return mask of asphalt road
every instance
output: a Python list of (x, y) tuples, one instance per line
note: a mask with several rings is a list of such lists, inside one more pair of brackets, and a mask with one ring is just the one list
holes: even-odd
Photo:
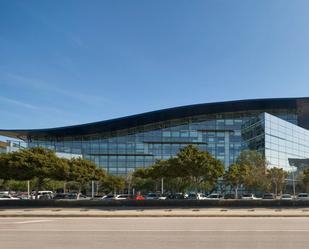
[(95, 248), (118, 249), (166, 249), (183, 249), (207, 248), (220, 249), (254, 249), (259, 248), (284, 249), (288, 248), (299, 249), (309, 249), (309, 218), (277, 218), (273, 217), (267, 218), (242, 217), (236, 218), (209, 218), (201, 217), (171, 218), (154, 218), (0, 218), (0, 249), (7, 249), (40, 249), (50, 248), (55, 249), (61, 248), (72, 249), (91, 249)]

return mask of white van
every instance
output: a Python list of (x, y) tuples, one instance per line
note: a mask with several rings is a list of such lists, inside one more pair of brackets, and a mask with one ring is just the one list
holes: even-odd
[[(38, 199), (46, 199), (44, 200), (49, 199), (53, 199), (54, 196), (53, 191), (38, 191)], [(35, 191), (33, 194), (33, 199), (35, 199)]]

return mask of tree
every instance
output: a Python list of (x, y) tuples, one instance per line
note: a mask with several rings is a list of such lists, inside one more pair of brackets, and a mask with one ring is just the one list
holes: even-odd
[(234, 188), (235, 192), (235, 197), (237, 200), (238, 196), (238, 190), (240, 185), (245, 183), (246, 180), (248, 176), (250, 169), (248, 165), (246, 165), (234, 163), (234, 164), (231, 165), (226, 173), (225, 172), (224, 178), (225, 182)]
[(67, 170), (67, 160), (57, 157), (54, 151), (53, 151), (39, 147), (35, 147), (28, 150), (23, 151), (26, 152), (25, 159), (20, 165), (24, 165), (27, 169), (30, 164), (30, 170), (28, 173), (33, 175), (33, 177), (37, 179), (36, 190), (36, 199), (38, 191), (43, 187), (44, 180), (49, 178), (55, 180), (63, 180), (66, 178)]
[(309, 168), (305, 169), (304, 169), (302, 173), (301, 181), (305, 191), (308, 192), (309, 188)]
[(18, 180), (16, 181), (32, 180), (36, 180), (36, 198), (38, 190), (40, 190), (45, 180), (64, 181), (75, 181), (79, 184), (78, 191), (78, 198), (80, 194), (82, 186), (92, 180), (99, 181), (103, 181), (107, 178), (105, 170), (96, 167), (96, 166), (93, 162), (80, 158), (74, 158), (69, 160), (57, 157), (54, 151), (53, 151), (39, 147), (34, 147), (36, 148), (25, 149), (5, 154), (0, 154), (0, 179), (7, 180)]
[(203, 188), (206, 184), (206, 186), (213, 187), (217, 181), (217, 179), (223, 175), (224, 171), (224, 166), (221, 161), (214, 158), (211, 154), (207, 152), (201, 151), (196, 147), (192, 145), (188, 145), (188, 146), (180, 150), (175, 159), (176, 160), (172, 160), (173, 167), (175, 171), (177, 170), (180, 177), (185, 177), (189, 176), (191, 179), (196, 190)]
[(125, 187), (125, 180), (124, 178), (119, 176), (109, 175), (106, 179), (104, 183), (103, 182), (103, 187), (105, 191), (109, 193), (114, 192), (114, 194), (118, 192), (119, 191), (123, 190)]
[(55, 152), (39, 147), (34, 147), (36, 148), (25, 149), (1, 155), (1, 163), (0, 163), (2, 170), (1, 178), (8, 180), (29, 180), (36, 179), (36, 199), (38, 191), (42, 187), (44, 180), (48, 178), (56, 180), (63, 180), (66, 174), (67, 165), (65, 160), (57, 157)]
[(0, 179), (5, 180), (3, 181), (8, 180), (10, 179), (10, 177), (8, 171), (8, 158), (7, 154), (1, 153), (0, 156)]
[(148, 174), (148, 172), (149, 168), (145, 169), (146, 168), (139, 168), (135, 169), (132, 175), (132, 187), (137, 190), (140, 191), (146, 192), (153, 191), (153, 190), (155, 187), (156, 183), (156, 179), (152, 179)]
[(267, 170), (266, 166), (267, 164), (265, 158), (259, 153), (255, 151), (249, 150), (245, 150), (240, 153), (240, 154), (236, 161), (236, 163), (242, 166), (243, 167), (248, 167), (248, 173), (244, 181), (244, 184), (247, 189), (251, 189), (263, 191), (267, 190), (269, 187), (269, 180), (267, 177)]
[(1, 166), (0, 174), (0, 178), (6, 180), (29, 180), (33, 178), (34, 178), (34, 176), (31, 164), (29, 164), (28, 159), (31, 152), (27, 150), (20, 150), (22, 151), (13, 152), (5, 154), (1, 154), (0, 157), (0, 168)]
[(287, 178), (288, 174), (288, 173), (281, 168), (274, 167), (269, 169), (268, 168), (267, 173), (273, 187), (275, 195), (279, 194), (278, 193), (278, 189), (282, 194), (283, 187), (285, 183), (285, 179)]
[(73, 181), (77, 182), (79, 187), (78, 188), (78, 193), (77, 198), (79, 199), (80, 193), (81, 195), (82, 186), (89, 182), (93, 180), (104, 181), (105, 177), (106, 179), (106, 174), (104, 170), (102, 169), (97, 168), (96, 166), (92, 161), (86, 160), (82, 158), (73, 158), (68, 161), (68, 172), (66, 176), (66, 180)]
[(133, 173), (133, 177), (144, 178), (148, 178), (150, 177), (148, 173), (149, 169), (141, 168), (137, 168)]
[(223, 175), (224, 171), (224, 167), (221, 161), (218, 160), (211, 156), (208, 152), (200, 151), (197, 147), (190, 145), (180, 150), (176, 156), (167, 160), (157, 160), (155, 164), (146, 169), (139, 169), (135, 171), (134, 175), (143, 178), (150, 178), (156, 180), (163, 178), (165, 179), (165, 184), (175, 189), (177, 184), (179, 190), (183, 191), (190, 185), (197, 190), (205, 189), (205, 188), (209, 189), (213, 187), (219, 177)]

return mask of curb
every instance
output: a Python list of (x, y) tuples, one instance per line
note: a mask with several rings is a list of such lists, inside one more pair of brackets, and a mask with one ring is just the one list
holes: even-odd
[(237, 217), (245, 217), (243, 218), (250, 217), (269, 217), (288, 218), (303, 217), (307, 218), (309, 217), (308, 213), (307, 215), (303, 214), (296, 215), (280, 214), (275, 215), (271, 214), (255, 214), (257, 215), (249, 214), (229, 214), (225, 215), (213, 214), (171, 214), (170, 215), (166, 214), (139, 214), (121, 215), (115, 214), (111, 215), (99, 214), (59, 214), (55, 215), (51, 214), (2, 214), (1, 213), (0, 218), (8, 218), (25, 217), (27, 218), (32, 217), (32, 218), (36, 217), (40, 218), (44, 217), (57, 218), (79, 218), (77, 217), (83, 218), (87, 217), (102, 218), (132, 218), (159, 217), (167, 217), (165, 218), (172, 217), (225, 217), (227, 218), (232, 217), (230, 218)]

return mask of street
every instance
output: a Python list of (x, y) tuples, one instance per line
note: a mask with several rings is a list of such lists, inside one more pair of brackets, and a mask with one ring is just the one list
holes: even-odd
[(132, 249), (147, 248), (152, 249), (157, 248), (161, 249), (168, 248), (213, 248), (218, 249), (225, 248), (234, 249), (261, 248), (282, 249), (291, 248), (296, 249), (309, 248), (309, 218), (299, 217), (295, 218), (261, 217), (235, 217), (231, 218), (221, 217), (189, 217), (183, 218), (179, 217), (169, 218), (163, 217), (145, 218), (55, 218), (43, 217), (45, 218), (0, 218), (0, 249), (15, 249), (19, 248), (34, 249), (52, 248), (81, 249), (103, 248), (114, 249)]

